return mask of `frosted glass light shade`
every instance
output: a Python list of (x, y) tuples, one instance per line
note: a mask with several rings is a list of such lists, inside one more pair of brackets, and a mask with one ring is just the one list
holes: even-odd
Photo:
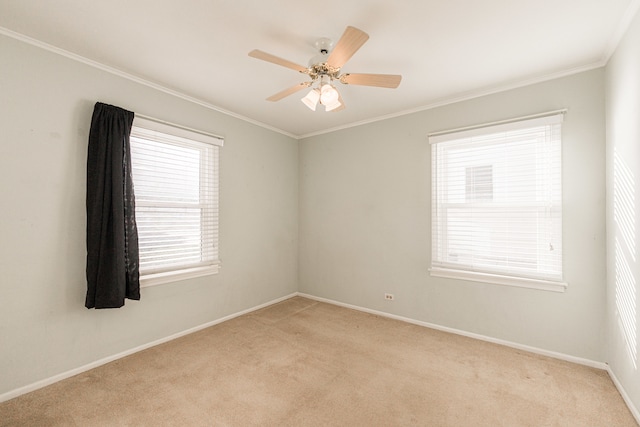
[(323, 105), (327, 106), (335, 103), (339, 98), (339, 94), (337, 90), (333, 86), (329, 84), (322, 85), (320, 96), (320, 101)]
[(302, 102), (309, 108), (313, 111), (317, 110), (316, 109), (317, 104), (320, 99), (320, 92), (316, 89), (312, 89), (306, 96), (301, 99)]
[(325, 111), (331, 111), (341, 106), (342, 104), (339, 99), (336, 99), (335, 101), (329, 104), (324, 104), (323, 102), (323, 105), (325, 105)]

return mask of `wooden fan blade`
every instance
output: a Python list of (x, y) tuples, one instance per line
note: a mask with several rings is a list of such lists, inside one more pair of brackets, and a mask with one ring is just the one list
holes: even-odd
[(284, 98), (292, 94), (309, 87), (311, 84), (311, 82), (304, 82), (286, 89), (267, 98), (268, 101), (274, 102)]
[(300, 65), (273, 55), (256, 49), (249, 52), (249, 56), (269, 62), (295, 70), (305, 74), (308, 68)]
[(354, 27), (348, 26), (329, 56), (327, 60), (327, 64), (332, 67), (341, 68), (369, 38), (368, 34)]
[(391, 88), (397, 88), (401, 81), (402, 77), (401, 75), (377, 74), (352, 74), (349, 73), (341, 75), (339, 79), (341, 83), (349, 84), (369, 86)]

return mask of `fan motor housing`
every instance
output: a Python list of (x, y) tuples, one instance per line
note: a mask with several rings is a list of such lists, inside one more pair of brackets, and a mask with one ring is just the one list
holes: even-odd
[(319, 77), (326, 76), (330, 77), (332, 79), (337, 79), (341, 68), (330, 67), (325, 61), (321, 63), (316, 63), (309, 67), (309, 76), (314, 80)]

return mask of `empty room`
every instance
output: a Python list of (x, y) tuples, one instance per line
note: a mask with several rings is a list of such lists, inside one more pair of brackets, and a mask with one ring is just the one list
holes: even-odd
[(640, 0), (402, 1), (168, 1), (0, 0), (0, 274), (0, 426), (210, 425), (215, 426), (638, 426), (640, 422), (640, 262), (638, 258), (640, 209), (640, 61)]

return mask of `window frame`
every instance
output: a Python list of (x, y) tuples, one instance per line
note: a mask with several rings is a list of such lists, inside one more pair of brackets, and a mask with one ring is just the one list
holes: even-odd
[[(174, 143), (179, 146), (185, 146), (189, 144), (205, 144), (210, 145), (212, 149), (211, 169), (208, 173), (212, 176), (212, 185), (209, 193), (205, 198), (210, 198), (213, 211), (211, 222), (208, 226), (213, 228), (212, 237), (214, 249), (213, 259), (201, 265), (179, 265), (174, 268), (162, 269), (162, 271), (140, 272), (140, 286), (145, 287), (180, 281), (210, 275), (217, 274), (220, 268), (219, 245), (219, 172), (220, 167), (219, 152), (224, 143), (224, 139), (219, 136), (163, 121), (158, 120), (143, 116), (136, 115), (134, 119), (131, 134), (131, 145), (135, 144), (134, 138), (140, 138), (150, 142), (165, 143)], [(141, 202), (136, 199), (136, 211), (139, 205), (144, 206), (149, 204), (146, 202)], [(203, 173), (199, 170), (200, 182), (203, 178)], [(132, 168), (135, 168), (134, 159), (132, 154)], [(136, 182), (134, 178), (134, 195)]]
[[(560, 171), (558, 176), (559, 182), (560, 199), (557, 205), (552, 205), (550, 212), (560, 210), (559, 221), (559, 234), (560, 244), (562, 248), (562, 198), (561, 194), (562, 180), (562, 158), (561, 154), (562, 140), (562, 129), (561, 125), (566, 109), (546, 113), (463, 128), (433, 133), (428, 135), (428, 139), (431, 146), (432, 166), (432, 180), (431, 184), (432, 204), (431, 228), (432, 232), (432, 245), (431, 262), (429, 270), (431, 276), (535, 289), (559, 292), (564, 292), (568, 286), (563, 277), (564, 269), (562, 258), (562, 252), (560, 252), (560, 268), (559, 277), (543, 277), (543, 275), (517, 273), (516, 268), (508, 267), (509, 271), (504, 274), (495, 270), (485, 269), (476, 265), (461, 263), (457, 265), (448, 261), (447, 255), (439, 259), (443, 247), (439, 239), (446, 239), (448, 233), (446, 225), (442, 225), (442, 215), (438, 215), (439, 211), (443, 204), (451, 206), (452, 202), (442, 203), (439, 199), (438, 167), (440, 167), (440, 159), (436, 158), (436, 144), (456, 143), (465, 138), (486, 136), (500, 132), (508, 132), (512, 130), (523, 130), (549, 124), (559, 124), (560, 128), (558, 159)], [(533, 213), (537, 207), (532, 205), (527, 212)], [(512, 202), (509, 206), (513, 207), (517, 205)], [(471, 204), (479, 201), (472, 200)]]

